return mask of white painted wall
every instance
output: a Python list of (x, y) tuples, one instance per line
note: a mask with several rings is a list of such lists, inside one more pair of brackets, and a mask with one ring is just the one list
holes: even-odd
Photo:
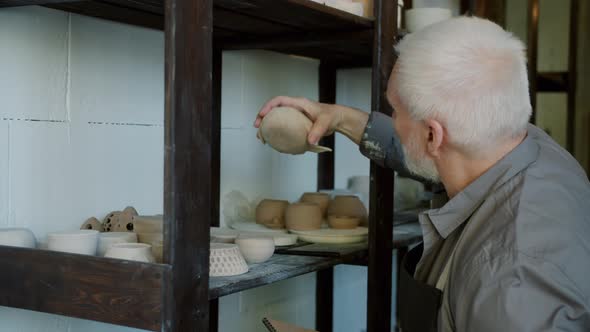
[[(161, 32), (127, 26), (38, 7), (0, 9), (0, 226), (28, 226), (40, 237), (53, 230), (76, 229), (89, 215), (101, 218), (111, 210), (133, 205), (143, 214), (162, 213), (163, 163), (163, 36)], [(281, 155), (258, 143), (252, 124), (256, 112), (263, 102), (277, 93), (317, 98), (317, 61), (265, 52), (233, 52), (224, 54), (221, 154), (221, 195), (235, 189), (251, 195), (274, 196), (294, 200), (304, 191), (315, 190), (317, 157), (310, 154), (298, 157)], [(311, 274), (265, 287), (222, 298), (220, 302), (220, 331), (261, 331), (261, 317), (268, 315), (310, 328), (315, 322), (315, 274)], [(60, 316), (0, 307), (0, 332), (127, 332), (133, 329)], [(364, 328), (366, 273), (363, 268), (339, 267), (336, 273), (336, 330), (356, 332)], [(368, 110), (371, 73), (367, 70), (351, 70), (339, 73), (338, 99), (343, 103)], [(355, 145), (337, 138), (337, 185), (344, 187), (347, 176), (368, 173), (368, 161), (361, 157)], [(347, 307), (342, 299), (351, 300)]]

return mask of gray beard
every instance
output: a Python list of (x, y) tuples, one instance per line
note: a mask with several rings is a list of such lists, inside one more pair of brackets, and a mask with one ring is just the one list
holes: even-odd
[(401, 143), (405, 162), (407, 169), (412, 173), (416, 175), (432, 182), (436, 183), (440, 182), (440, 177), (433, 160), (423, 155), (417, 158), (412, 152), (418, 151), (418, 145), (416, 144), (417, 140), (414, 140), (412, 136), (408, 141), (408, 147)]

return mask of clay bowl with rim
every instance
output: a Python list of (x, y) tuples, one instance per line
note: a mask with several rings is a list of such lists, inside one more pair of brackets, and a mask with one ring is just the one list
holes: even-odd
[(331, 228), (336, 229), (354, 229), (358, 227), (360, 223), (361, 219), (359, 217), (341, 216), (329, 216), (328, 219), (328, 223)]
[(339, 195), (334, 198), (330, 203), (328, 209), (328, 216), (339, 216), (356, 217), (360, 218), (360, 224), (364, 226), (367, 222), (367, 212), (366, 208), (362, 202), (357, 196), (351, 195)]
[(306, 230), (313, 230), (320, 229), (323, 219), (321, 209), (317, 204), (300, 202), (298, 203), (294, 203), (288, 206), (285, 215), (287, 229), (303, 231)]
[(328, 206), (330, 202), (330, 197), (327, 193), (317, 192), (305, 192), (301, 197), (299, 201), (301, 202), (310, 203), (317, 203), (320, 208), (322, 212), (322, 216), (325, 217), (326, 215)]
[(262, 263), (270, 259), (274, 253), (275, 247), (275, 243), (273, 238), (269, 236), (257, 235), (241, 234), (236, 238), (235, 242), (238, 246), (241, 252), (245, 259), (248, 263), (253, 264)]
[(281, 229), (285, 228), (285, 212), (290, 202), (284, 200), (264, 199), (256, 206), (256, 223), (261, 224), (268, 227), (272, 229)]

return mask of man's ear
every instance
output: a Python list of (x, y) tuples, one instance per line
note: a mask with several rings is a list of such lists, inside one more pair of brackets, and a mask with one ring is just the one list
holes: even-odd
[(441, 123), (436, 120), (428, 119), (424, 121), (428, 131), (427, 149), (427, 153), (433, 158), (437, 158), (440, 156), (444, 137), (444, 129)]

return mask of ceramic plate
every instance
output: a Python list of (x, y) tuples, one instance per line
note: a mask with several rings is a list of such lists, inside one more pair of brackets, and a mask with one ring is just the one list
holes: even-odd
[(341, 244), (362, 242), (366, 240), (368, 235), (368, 228), (364, 227), (358, 227), (355, 229), (324, 229), (309, 231), (296, 231), (292, 230), (291, 232), (298, 235), (299, 239), (309, 242), (316, 243), (339, 243)]
[(236, 221), (229, 226), (235, 230), (241, 231), (245, 231), (264, 232), (268, 234), (287, 233), (287, 230), (279, 230), (271, 229), (265, 226), (251, 222), (240, 221)]

